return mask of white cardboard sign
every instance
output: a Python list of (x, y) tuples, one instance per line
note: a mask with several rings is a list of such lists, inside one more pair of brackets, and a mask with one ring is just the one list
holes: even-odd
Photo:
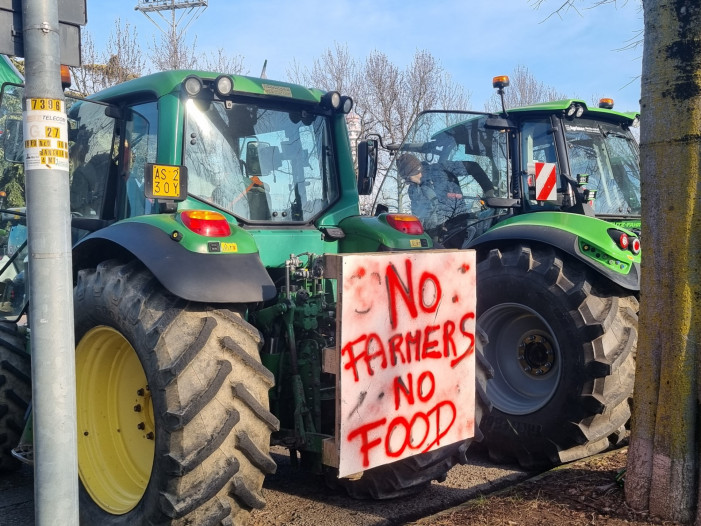
[(474, 250), (344, 255), (341, 313), (339, 476), (343, 477), (470, 438), (474, 435), (476, 271)]

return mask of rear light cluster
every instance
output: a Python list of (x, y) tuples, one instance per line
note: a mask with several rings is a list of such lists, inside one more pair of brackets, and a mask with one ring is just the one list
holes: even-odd
[(422, 224), (416, 216), (407, 214), (387, 214), (386, 219), (388, 224), (395, 229), (403, 233), (413, 235), (419, 235), (425, 233)]
[(641, 249), (640, 241), (638, 237), (628, 235), (626, 233), (616, 229), (609, 229), (608, 233), (616, 244), (623, 250), (628, 250), (635, 255), (639, 254)]
[(208, 210), (185, 210), (180, 215), (183, 225), (193, 232), (208, 237), (228, 237), (231, 233), (231, 229), (229, 223), (223, 215), (217, 212)]

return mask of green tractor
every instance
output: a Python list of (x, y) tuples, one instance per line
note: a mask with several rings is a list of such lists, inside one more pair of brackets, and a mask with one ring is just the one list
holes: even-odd
[[(431, 251), (432, 241), (415, 218), (404, 215), (359, 216), (358, 193), (370, 193), (376, 169), (377, 141), (359, 143), (357, 176), (345, 121), (353, 101), (348, 97), (270, 80), (197, 71), (172, 71), (149, 75), (105, 90), (85, 100), (68, 101), (72, 228), (81, 524), (239, 524), (264, 504), (263, 478), (277, 469), (269, 445), (288, 447), (293, 461), (358, 498), (390, 498), (418, 491), (462, 461), (480, 418), (474, 399), (474, 307), (474, 265), (463, 251)], [(0, 470), (16, 469), (19, 459), (31, 461), (31, 376), (25, 289), (19, 301), (9, 303), (0, 326)], [(22, 162), (21, 86), (6, 84), (1, 97), (5, 120), (3, 159), (8, 162)], [(2, 270), (16, 272), (26, 258), (26, 241), (4, 259)], [(454, 275), (447, 281), (422, 261), (423, 256), (449, 262)], [(387, 311), (371, 310), (389, 291)], [(352, 336), (367, 318), (372, 315), (365, 335)], [(368, 285), (371, 296), (356, 293), (356, 283)], [(443, 325), (418, 321), (443, 315)], [(398, 373), (401, 366), (425, 368)], [(379, 334), (391, 330), (385, 345)]]
[[(637, 144), (630, 130), (637, 116), (612, 110), (613, 102), (607, 99), (597, 108), (576, 99), (511, 109), (495, 114), (466, 111), (428, 111), (420, 114), (401, 145), (387, 146), (394, 158), (378, 195), (380, 211), (411, 212), (417, 215), (437, 245), (477, 250), (477, 289), (478, 331), (483, 339), (481, 353), (490, 370), (478, 386), (478, 394), (488, 408), (480, 426), (485, 444), (494, 460), (516, 460), (525, 467), (559, 464), (599, 452), (625, 437), (633, 388), (640, 272), (640, 182)], [(502, 94), (509, 77), (496, 77), (493, 85)]]

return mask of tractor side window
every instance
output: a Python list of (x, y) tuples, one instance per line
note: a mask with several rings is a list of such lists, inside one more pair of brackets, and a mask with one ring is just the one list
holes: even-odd
[(465, 221), (471, 224), (479, 223), (480, 227), (487, 226), (495, 212), (485, 206), (484, 198), (508, 196), (509, 163), (507, 134), (486, 128), (487, 114), (471, 112), (449, 112), (429, 111), (421, 114), (413, 124), (389, 168), (378, 197), (389, 210), (417, 215), (427, 231), (446, 230)]
[(456, 131), (455, 135), (457, 142), (450, 154), (449, 161), (442, 161), (446, 171), (457, 175), (464, 197), (470, 200), (470, 207), (473, 212), (483, 209), (480, 200), (491, 197), (506, 197), (508, 190), (507, 186), (508, 164), (506, 134), (496, 130), (491, 130), (484, 127), (486, 117), (480, 117), (466, 122), (461, 127), (460, 132)]
[(126, 216), (132, 217), (151, 213), (153, 203), (144, 196), (144, 171), (146, 163), (156, 163), (157, 153), (157, 120), (158, 114), (156, 101), (132, 106), (126, 125), (123, 157), (125, 161), (125, 169), (124, 173), (125, 181), (126, 205), (127, 205)]
[(70, 144), (69, 156), (70, 164), (69, 176), (70, 180), (70, 199), (72, 215), (90, 218), (102, 218), (105, 211), (108, 181), (113, 163), (113, 147), (114, 119), (105, 115), (105, 106), (81, 101), (73, 103), (68, 113), (71, 127), (69, 134)]
[[(535, 162), (550, 163), (555, 164), (556, 173), (559, 179), (561, 171), (558, 161), (554, 134), (552, 130), (552, 125), (549, 119), (545, 118), (523, 123), (521, 133), (521, 173), (527, 175), (529, 164)], [(526, 182), (523, 180), (523, 188), (526, 188)], [(536, 204), (535, 199), (531, 203)]]
[(551, 122), (547, 119), (525, 122), (522, 127), (521, 158), (521, 169), (525, 172), (530, 162), (535, 162), (557, 163), (557, 156)]

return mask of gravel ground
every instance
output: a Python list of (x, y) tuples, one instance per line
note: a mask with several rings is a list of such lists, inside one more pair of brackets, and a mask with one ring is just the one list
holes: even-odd
[[(256, 510), (251, 514), (250, 526), (288, 526), (353, 525), (362, 526), (398, 525), (417, 520), (462, 503), (482, 493), (489, 493), (508, 486), (530, 475), (515, 466), (495, 466), (479, 453), (471, 452), (470, 464), (453, 467), (444, 483), (434, 483), (425, 491), (415, 496), (385, 501), (363, 501), (353, 500), (341, 493), (329, 490), (321, 479), (292, 469), (286, 450), (274, 447), (271, 452), (278, 465), (277, 474), (267, 478), (264, 486), (267, 505), (263, 510)], [(0, 478), (0, 526), (34, 526), (33, 476), (31, 467), (25, 465), (20, 471)]]

